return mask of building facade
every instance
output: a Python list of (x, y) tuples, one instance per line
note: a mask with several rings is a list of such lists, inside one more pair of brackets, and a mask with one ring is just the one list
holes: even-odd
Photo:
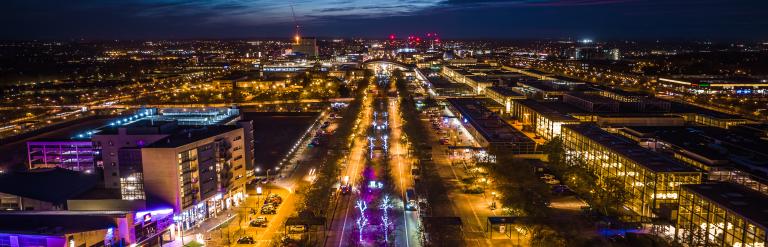
[(679, 215), (677, 219), (675, 235), (677, 240), (687, 246), (735, 246), (744, 247), (751, 246), (755, 247), (765, 246), (768, 241), (766, 233), (768, 229), (768, 212), (764, 209), (768, 202), (768, 196), (734, 184), (717, 183), (715, 184), (683, 185), (681, 190)]
[(179, 217), (178, 223), (185, 228), (192, 227), (197, 223), (215, 215), (225, 209), (238, 204), (245, 197), (246, 171), (243, 128), (232, 126), (211, 126), (171, 136), (141, 149), (144, 175), (144, 189), (147, 195), (157, 198), (162, 202), (173, 206), (174, 210)]
[(654, 217), (673, 218), (677, 207), (680, 184), (697, 184), (701, 182), (702, 174), (700, 170), (670, 159), (666, 159), (661, 156), (628, 141), (607, 132), (592, 124), (574, 124), (572, 125), (564, 125), (562, 129), (562, 139), (569, 160), (573, 160), (584, 169), (589, 170), (597, 176), (599, 184), (605, 184), (608, 179), (617, 179), (622, 185), (624, 191), (628, 193), (628, 199), (624, 206), (635, 213), (626, 220), (637, 221), (647, 221)]
[(27, 141), (28, 165), (30, 169), (47, 168), (51, 168), (58, 167), (70, 170), (84, 172), (93, 172), (97, 165), (96, 164), (98, 153), (94, 148), (91, 141), (66, 140), (68, 141)]

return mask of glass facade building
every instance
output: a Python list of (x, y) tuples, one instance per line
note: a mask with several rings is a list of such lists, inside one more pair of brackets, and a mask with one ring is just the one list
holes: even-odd
[(628, 199), (624, 206), (636, 214), (625, 220), (645, 222), (652, 218), (674, 218), (676, 214), (680, 184), (697, 184), (701, 182), (702, 172), (695, 168), (671, 159), (667, 159), (618, 136), (611, 134), (592, 124), (562, 125), (562, 136), (567, 155), (569, 160), (577, 159), (584, 162), (578, 162), (598, 177), (598, 183), (603, 184), (607, 179), (616, 178), (622, 182), (624, 191), (628, 192)]
[(688, 246), (764, 247), (767, 241), (766, 234), (768, 223), (768, 211), (766, 207), (768, 203), (768, 196), (739, 185), (726, 183), (687, 185), (682, 186), (679, 202), (679, 214), (677, 221), (675, 234), (676, 240)]
[(565, 124), (576, 124), (580, 122), (580, 120), (549, 108), (534, 100), (526, 99), (521, 100), (511, 100), (511, 108), (510, 115), (521, 122), (524, 128), (528, 129), (528, 128), (538, 135), (547, 140), (561, 135), (561, 126)]

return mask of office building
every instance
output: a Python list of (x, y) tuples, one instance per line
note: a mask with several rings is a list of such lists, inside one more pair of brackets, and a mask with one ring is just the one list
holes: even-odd
[(759, 78), (739, 77), (712, 77), (692, 75), (690, 76), (684, 76), (668, 78), (658, 78), (659, 91), (676, 94), (693, 95), (700, 95), (704, 94), (719, 95), (746, 96), (763, 96), (768, 94), (768, 80)]
[(238, 204), (246, 196), (245, 192), (246, 176), (244, 140), (244, 128), (233, 126), (207, 126), (194, 129), (187, 129), (175, 133), (140, 149), (143, 168), (143, 178), (144, 190), (148, 198), (154, 198), (165, 204), (171, 205), (174, 210), (179, 217), (179, 223), (186, 229), (228, 208)]
[(169, 121), (141, 120), (128, 124), (115, 127), (104, 128), (92, 137), (92, 141), (97, 147), (101, 149), (104, 171), (104, 184), (106, 188), (116, 188), (122, 190), (123, 199), (130, 200), (146, 199), (143, 192), (142, 173), (142, 158), (140, 154), (140, 149), (145, 146), (166, 137), (178, 129), (177, 121)]
[(526, 99), (519, 100), (515, 99), (510, 101), (511, 106), (510, 113), (511, 116), (519, 120), (523, 130), (533, 131), (537, 135), (547, 140), (561, 135), (561, 126), (565, 124), (575, 124), (580, 122), (580, 120), (571, 116), (549, 108), (544, 104), (534, 100)]
[(669, 219), (674, 218), (679, 194), (679, 186), (683, 184), (697, 184), (701, 182), (702, 172), (698, 169), (678, 161), (666, 158), (623, 138), (605, 131), (593, 124), (573, 124), (562, 126), (562, 139), (569, 160), (578, 160), (581, 167), (594, 173), (601, 184), (609, 178), (620, 179), (624, 191), (628, 193), (628, 200), (624, 206), (632, 211), (632, 215), (625, 215), (625, 220), (636, 221), (646, 221), (657, 217)]
[(141, 149), (159, 140), (179, 132), (204, 126), (214, 126), (219, 125), (238, 126), (244, 130), (244, 143), (243, 150), (246, 169), (253, 170), (253, 126), (251, 121), (240, 121), (239, 109), (225, 108), (169, 108), (160, 110), (148, 109), (145, 115), (132, 118), (125, 118), (112, 123), (108, 126), (96, 130), (92, 137), (92, 141), (100, 151), (104, 166), (104, 177), (105, 187), (120, 189), (122, 194), (122, 198), (126, 200), (146, 200), (143, 189), (143, 159)]
[(768, 203), (768, 196), (734, 184), (720, 183), (711, 184), (685, 185), (681, 186), (679, 211), (675, 231), (675, 237), (677, 241), (687, 246), (720, 246), (727, 247), (738, 246), (742, 247), (753, 246), (765, 246), (768, 241), (766, 234), (768, 230), (768, 212), (765, 208)]
[(640, 145), (647, 148), (667, 155), (704, 171), (708, 180), (717, 181), (725, 181), (741, 185), (763, 193), (768, 194), (768, 148), (768, 141), (764, 140), (761, 135), (747, 129), (742, 131), (703, 126), (667, 126), (643, 127), (623, 127), (618, 133), (635, 141)]
[(524, 99), (527, 97), (521, 93), (510, 88), (499, 86), (492, 86), (485, 89), (485, 95), (491, 99), (502, 105), (504, 108), (503, 114), (509, 114), (511, 111), (512, 99)]
[(508, 124), (495, 113), (487, 107), (480, 103), (481, 99), (470, 98), (449, 98), (447, 107), (456, 117), (456, 124), (462, 124), (467, 130), (481, 146), (492, 153), (501, 154), (531, 154), (540, 153), (537, 149), (535, 142)]
[(301, 37), (298, 42), (293, 44), (293, 48), (292, 50), (294, 54), (306, 56), (308, 58), (315, 58), (319, 56), (319, 51), (317, 43), (317, 39), (313, 37)]

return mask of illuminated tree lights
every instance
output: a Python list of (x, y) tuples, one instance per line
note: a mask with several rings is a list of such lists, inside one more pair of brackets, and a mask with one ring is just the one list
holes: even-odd
[(365, 210), (367, 209), (367, 205), (364, 201), (360, 200), (359, 200), (355, 202), (357, 203), (356, 204), (355, 208), (358, 208), (360, 211), (360, 216), (356, 221), (359, 231), (359, 241), (362, 242), (363, 240), (363, 230), (364, 228), (368, 223), (367, 217), (365, 215)]

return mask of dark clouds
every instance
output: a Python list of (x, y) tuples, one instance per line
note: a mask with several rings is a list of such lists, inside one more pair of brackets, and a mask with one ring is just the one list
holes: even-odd
[[(559, 38), (564, 37), (604, 39), (699, 39), (732, 40), (741, 39), (768, 40), (768, 1), (663, 0), (659, 1), (617, 0), (404, 0), (375, 1), (365, 0), (294, 0), (293, 4), (304, 34), (316, 36), (386, 37), (390, 33), (401, 35), (438, 32), (445, 38)], [(291, 1), (247, 0), (74, 0), (35, 0), (29, 1), (12, 0), (0, 2), (0, 39), (137, 39), (290, 37), (292, 30)]]

